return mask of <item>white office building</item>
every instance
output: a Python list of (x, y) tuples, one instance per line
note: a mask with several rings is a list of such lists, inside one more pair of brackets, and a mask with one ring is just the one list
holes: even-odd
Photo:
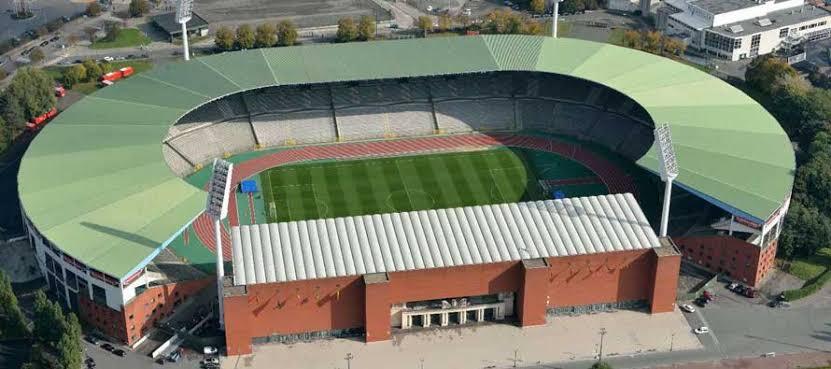
[(735, 60), (754, 57), (770, 53), (780, 48), (831, 36), (831, 13), (824, 9), (807, 4), (802, 0), (665, 0), (664, 5), (657, 10), (656, 24), (665, 34), (685, 40), (690, 47), (724, 59)]

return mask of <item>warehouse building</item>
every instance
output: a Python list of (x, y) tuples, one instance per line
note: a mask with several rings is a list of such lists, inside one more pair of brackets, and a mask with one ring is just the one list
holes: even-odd
[(646, 305), (652, 313), (673, 311), (681, 256), (669, 239), (658, 239), (631, 193), (600, 196), (324, 219), (233, 227), (232, 233), (233, 275), (225, 280), (224, 304), (228, 355), (252, 353), (252, 342), (276, 342), (317, 337), (364, 335), (367, 342), (389, 340), (393, 332), (423, 327), (474, 324), (484, 321), (504, 321), (526, 326), (547, 324), (547, 317), (558, 309), (602, 304), (610, 306)]
[(831, 35), (831, 13), (823, 8), (807, 4), (802, 0), (666, 0), (657, 13), (656, 26), (668, 35), (686, 40), (689, 47), (702, 51), (720, 58), (734, 61), (770, 53), (784, 47), (792, 47), (804, 42), (827, 38)]

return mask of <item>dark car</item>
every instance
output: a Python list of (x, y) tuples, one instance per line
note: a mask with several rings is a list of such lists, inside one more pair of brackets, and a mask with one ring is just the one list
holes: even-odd
[(96, 345), (100, 342), (99, 341), (95, 336), (87, 335), (85, 337), (84, 335), (84, 340), (94, 345)]
[(116, 348), (109, 343), (104, 343), (100, 345), (101, 348), (107, 351), (113, 352), (112, 351)]
[(127, 354), (126, 353), (124, 350), (120, 349), (115, 349), (117, 350), (113, 350), (112, 353), (118, 356), (123, 357)]
[(86, 364), (87, 368), (91, 369), (96, 367), (96, 365), (95, 361), (91, 357), (87, 357), (85, 361), (85, 366)]
[(742, 294), (744, 296), (748, 298), (753, 298), (756, 296), (756, 292), (752, 287), (748, 287), (746, 288), (745, 288)]
[(695, 300), (694, 301), (695, 304), (700, 307), (705, 307), (708, 302), (706, 298), (700, 297)]
[(740, 284), (741, 285), (736, 286), (733, 291), (738, 294), (744, 294), (746, 288), (745, 286)]
[(39, 46), (42, 47), (47, 46), (49, 43), (49, 41), (44, 41), (40, 43)]
[(56, 36), (52, 37), (50, 40), (49, 38), (49, 42), (54, 42), (58, 40), (59, 40), (60, 36)]
[(156, 364), (163, 365), (165, 364), (165, 359), (162, 357), (158, 358), (155, 361)]

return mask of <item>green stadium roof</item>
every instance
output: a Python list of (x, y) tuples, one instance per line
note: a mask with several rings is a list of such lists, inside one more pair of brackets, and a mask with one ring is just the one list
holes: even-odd
[[(597, 82), (628, 95), (642, 105), (655, 121), (671, 124), (680, 171), (676, 183), (734, 213), (761, 223), (780, 207), (791, 191), (795, 159), (789, 140), (775, 119), (750, 97), (717, 78), (669, 59), (611, 45), (577, 40), (515, 35), (435, 38), (264, 49), (227, 53), (162, 65), (89, 95), (62, 113), (37, 136), (24, 156), (19, 175), (19, 191), (25, 212), (37, 229), (64, 252), (96, 269), (122, 279), (152, 259), (204, 206), (205, 194), (172, 173), (163, 159), (161, 145), (170, 125), (192, 109), (211, 100), (245, 90), (267, 86), (497, 71), (537, 71), (563, 74)], [(654, 172), (658, 169), (655, 146), (636, 163)]]

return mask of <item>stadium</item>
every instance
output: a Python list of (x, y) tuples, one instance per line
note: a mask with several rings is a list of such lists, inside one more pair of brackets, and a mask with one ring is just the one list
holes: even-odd
[[(512, 322), (522, 326), (545, 324), (560, 313), (611, 307), (641, 307), (654, 314), (673, 310), (681, 258), (750, 285), (758, 284), (772, 264), (783, 213), (787, 211), (795, 163), (789, 140), (774, 118), (744, 93), (708, 74), (664, 58), (615, 46), (576, 40), (513, 35), (453, 37), (238, 51), (163, 65), (92, 94), (63, 112), (35, 138), (20, 166), (19, 189), (28, 231), (54, 296), (80, 312), (83, 319), (103, 333), (132, 345), (189, 297), (214, 283), (215, 251), (211, 218), (203, 213), (212, 160), (219, 157), (235, 163), (232, 184), (253, 183), (254, 191), (235, 189), (221, 235), (227, 277), (222, 281), (227, 353), (249, 354), (254, 343), (359, 334), (369, 341), (387, 340), (397, 331), (489, 321)], [(668, 239), (655, 235), (662, 186), (653, 130), (657, 122), (670, 124), (679, 167)]]

